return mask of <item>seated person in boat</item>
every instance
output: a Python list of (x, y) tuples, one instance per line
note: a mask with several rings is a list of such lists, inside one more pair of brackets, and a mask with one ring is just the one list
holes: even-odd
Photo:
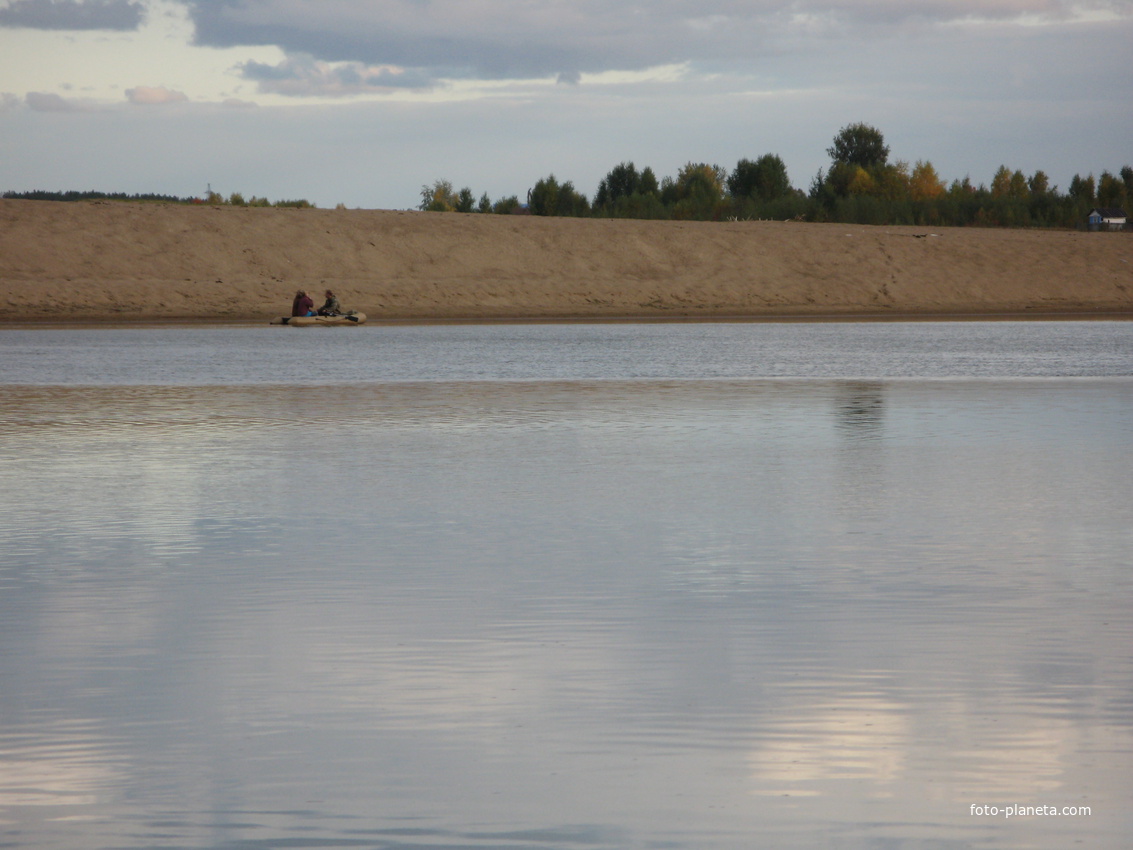
[(326, 299), (324, 304), (318, 311), (318, 315), (323, 316), (336, 316), (341, 315), (341, 310), (339, 302), (337, 298), (332, 291), (328, 289), (325, 293)]
[(314, 310), (314, 303), (304, 290), (298, 290), (293, 302), (292, 317), (303, 317), (315, 315)]

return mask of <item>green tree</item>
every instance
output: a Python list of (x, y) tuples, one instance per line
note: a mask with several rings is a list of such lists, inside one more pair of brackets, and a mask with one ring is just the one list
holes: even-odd
[(600, 183), (594, 201), (594, 208), (607, 208), (615, 203), (620, 197), (627, 197), (640, 191), (641, 176), (637, 171), (633, 162), (623, 162), (613, 168)]
[(679, 170), (676, 181), (668, 181), (662, 187), (662, 200), (671, 199), (673, 218), (690, 219), (709, 220), (722, 217), (723, 210), (721, 207), (726, 179), (726, 171), (718, 165), (689, 162)]
[(593, 213), (606, 216), (624, 218), (663, 218), (668, 216), (660, 200), (658, 182), (653, 170), (647, 166), (639, 173), (632, 162), (623, 162), (610, 171), (600, 184), (594, 200)]
[(1097, 201), (1099, 206), (1106, 207), (1123, 207), (1126, 201), (1125, 194), (1125, 188), (1123, 182), (1115, 176), (1107, 171), (1103, 171), (1098, 181), (1097, 190)]
[[(888, 163), (889, 149), (880, 130), (863, 123), (845, 126), (835, 137), (832, 146), (826, 150), (833, 163), (824, 179), (825, 185), (811, 191), (812, 199), (819, 201), (832, 213), (839, 199), (852, 196), (867, 197), (888, 197), (903, 201), (908, 197), (908, 166), (904, 162), (891, 167)], [(852, 207), (855, 220), (862, 220), (863, 214), (871, 223), (879, 218), (881, 207), (874, 203), (857, 203)]]
[(884, 166), (887, 162), (890, 148), (885, 145), (883, 135), (880, 130), (863, 123), (856, 123), (845, 127), (834, 137), (833, 144), (827, 151), (833, 162), (854, 165), (867, 169), (878, 166)]
[(560, 188), (556, 214), (562, 216), (569, 216), (582, 217), (590, 214), (591, 208), (589, 198), (575, 189), (571, 181), (565, 181)]
[(1028, 182), (1029, 193), (1033, 196), (1041, 196), (1045, 195), (1050, 191), (1049, 178), (1042, 170), (1037, 170)]
[(638, 193), (645, 196), (652, 195), (656, 196), (659, 195), (659, 186), (658, 181), (651, 167), (646, 166), (641, 173), (638, 188)]
[(728, 190), (734, 198), (751, 198), (767, 201), (778, 199), (793, 191), (788, 176), (786, 166), (782, 159), (776, 155), (768, 153), (753, 162), (747, 159), (741, 159), (726, 181)]
[(474, 212), (475, 200), (472, 191), (469, 187), (464, 187), (459, 192), (456, 199), (455, 208), (455, 212), (468, 213)]
[(529, 194), (529, 207), (532, 214), (546, 216), (551, 216), (556, 214), (560, 185), (552, 173), (548, 178), (539, 179)]
[(521, 206), (517, 196), (513, 195), (497, 200), (492, 206), (492, 212), (496, 214), (512, 214)]
[(1078, 174), (1075, 174), (1070, 183), (1069, 190), (1070, 197), (1082, 204), (1093, 204), (1095, 199), (1095, 181), (1092, 173), (1085, 178), (1081, 178)]
[(970, 196), (975, 194), (978, 190), (972, 184), (970, 176), (966, 176), (961, 180), (954, 180), (949, 189), (949, 194), (954, 194), (958, 196)]
[(605, 210), (605, 214), (612, 217), (636, 219), (667, 219), (671, 217), (670, 211), (662, 202), (657, 192), (640, 192), (619, 198), (612, 207)]
[(559, 184), (553, 174), (536, 183), (531, 191), (530, 208), (533, 214), (547, 216), (582, 216), (589, 213), (590, 207), (587, 198), (576, 191), (570, 181)]

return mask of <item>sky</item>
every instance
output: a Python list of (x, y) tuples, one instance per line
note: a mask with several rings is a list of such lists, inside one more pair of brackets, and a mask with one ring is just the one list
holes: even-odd
[(805, 190), (830, 160), (826, 152), (841, 127), (862, 121), (883, 131), (892, 160), (930, 161), (942, 178), (988, 183), (1000, 164), (1029, 175), (1040, 168), (1064, 191), (1075, 174), (1114, 172), (1133, 161), (1133, 0), (369, 0), (0, 0), (0, 190), (89, 190), (195, 196), (211, 190), (279, 200), (304, 198), (322, 207), (414, 209), (424, 186), (442, 178), (492, 199), (525, 193), (551, 173), (591, 197), (608, 171), (623, 161), (671, 177), (687, 162), (708, 162), (732, 170), (740, 159), (775, 153), (785, 161), (792, 184)]

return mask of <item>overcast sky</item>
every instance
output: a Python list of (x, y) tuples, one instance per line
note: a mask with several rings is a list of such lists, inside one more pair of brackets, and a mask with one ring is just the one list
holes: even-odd
[(793, 185), (806, 189), (817, 171), (830, 163), (825, 152), (839, 128), (862, 120), (882, 130), (894, 159), (931, 161), (942, 177), (988, 183), (1001, 163), (1030, 174), (1041, 168), (1064, 190), (1072, 177), (1133, 165), (1133, 0), (408, 0), (0, 0), (0, 190), (71, 189), (199, 195), (206, 190), (372, 208), (414, 208), (422, 185), (443, 178), (496, 198), (525, 192), (550, 172), (592, 197), (604, 174), (624, 160), (672, 177), (685, 162), (710, 162), (731, 170), (738, 160), (775, 152), (785, 160)]

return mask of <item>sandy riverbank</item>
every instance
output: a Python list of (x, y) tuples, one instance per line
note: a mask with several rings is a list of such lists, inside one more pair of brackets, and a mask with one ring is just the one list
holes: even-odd
[(334, 288), (345, 307), (362, 310), (375, 320), (850, 316), (1133, 315), (1133, 235), (1056, 231), (885, 227), (768, 222), (705, 223), (560, 219), (387, 211), (308, 210), (107, 203), (68, 203), (0, 200), (0, 300), (7, 323), (40, 320), (75, 322), (196, 320), (261, 321), (287, 313), (296, 288), (308, 289), (318, 302), (324, 289)]

